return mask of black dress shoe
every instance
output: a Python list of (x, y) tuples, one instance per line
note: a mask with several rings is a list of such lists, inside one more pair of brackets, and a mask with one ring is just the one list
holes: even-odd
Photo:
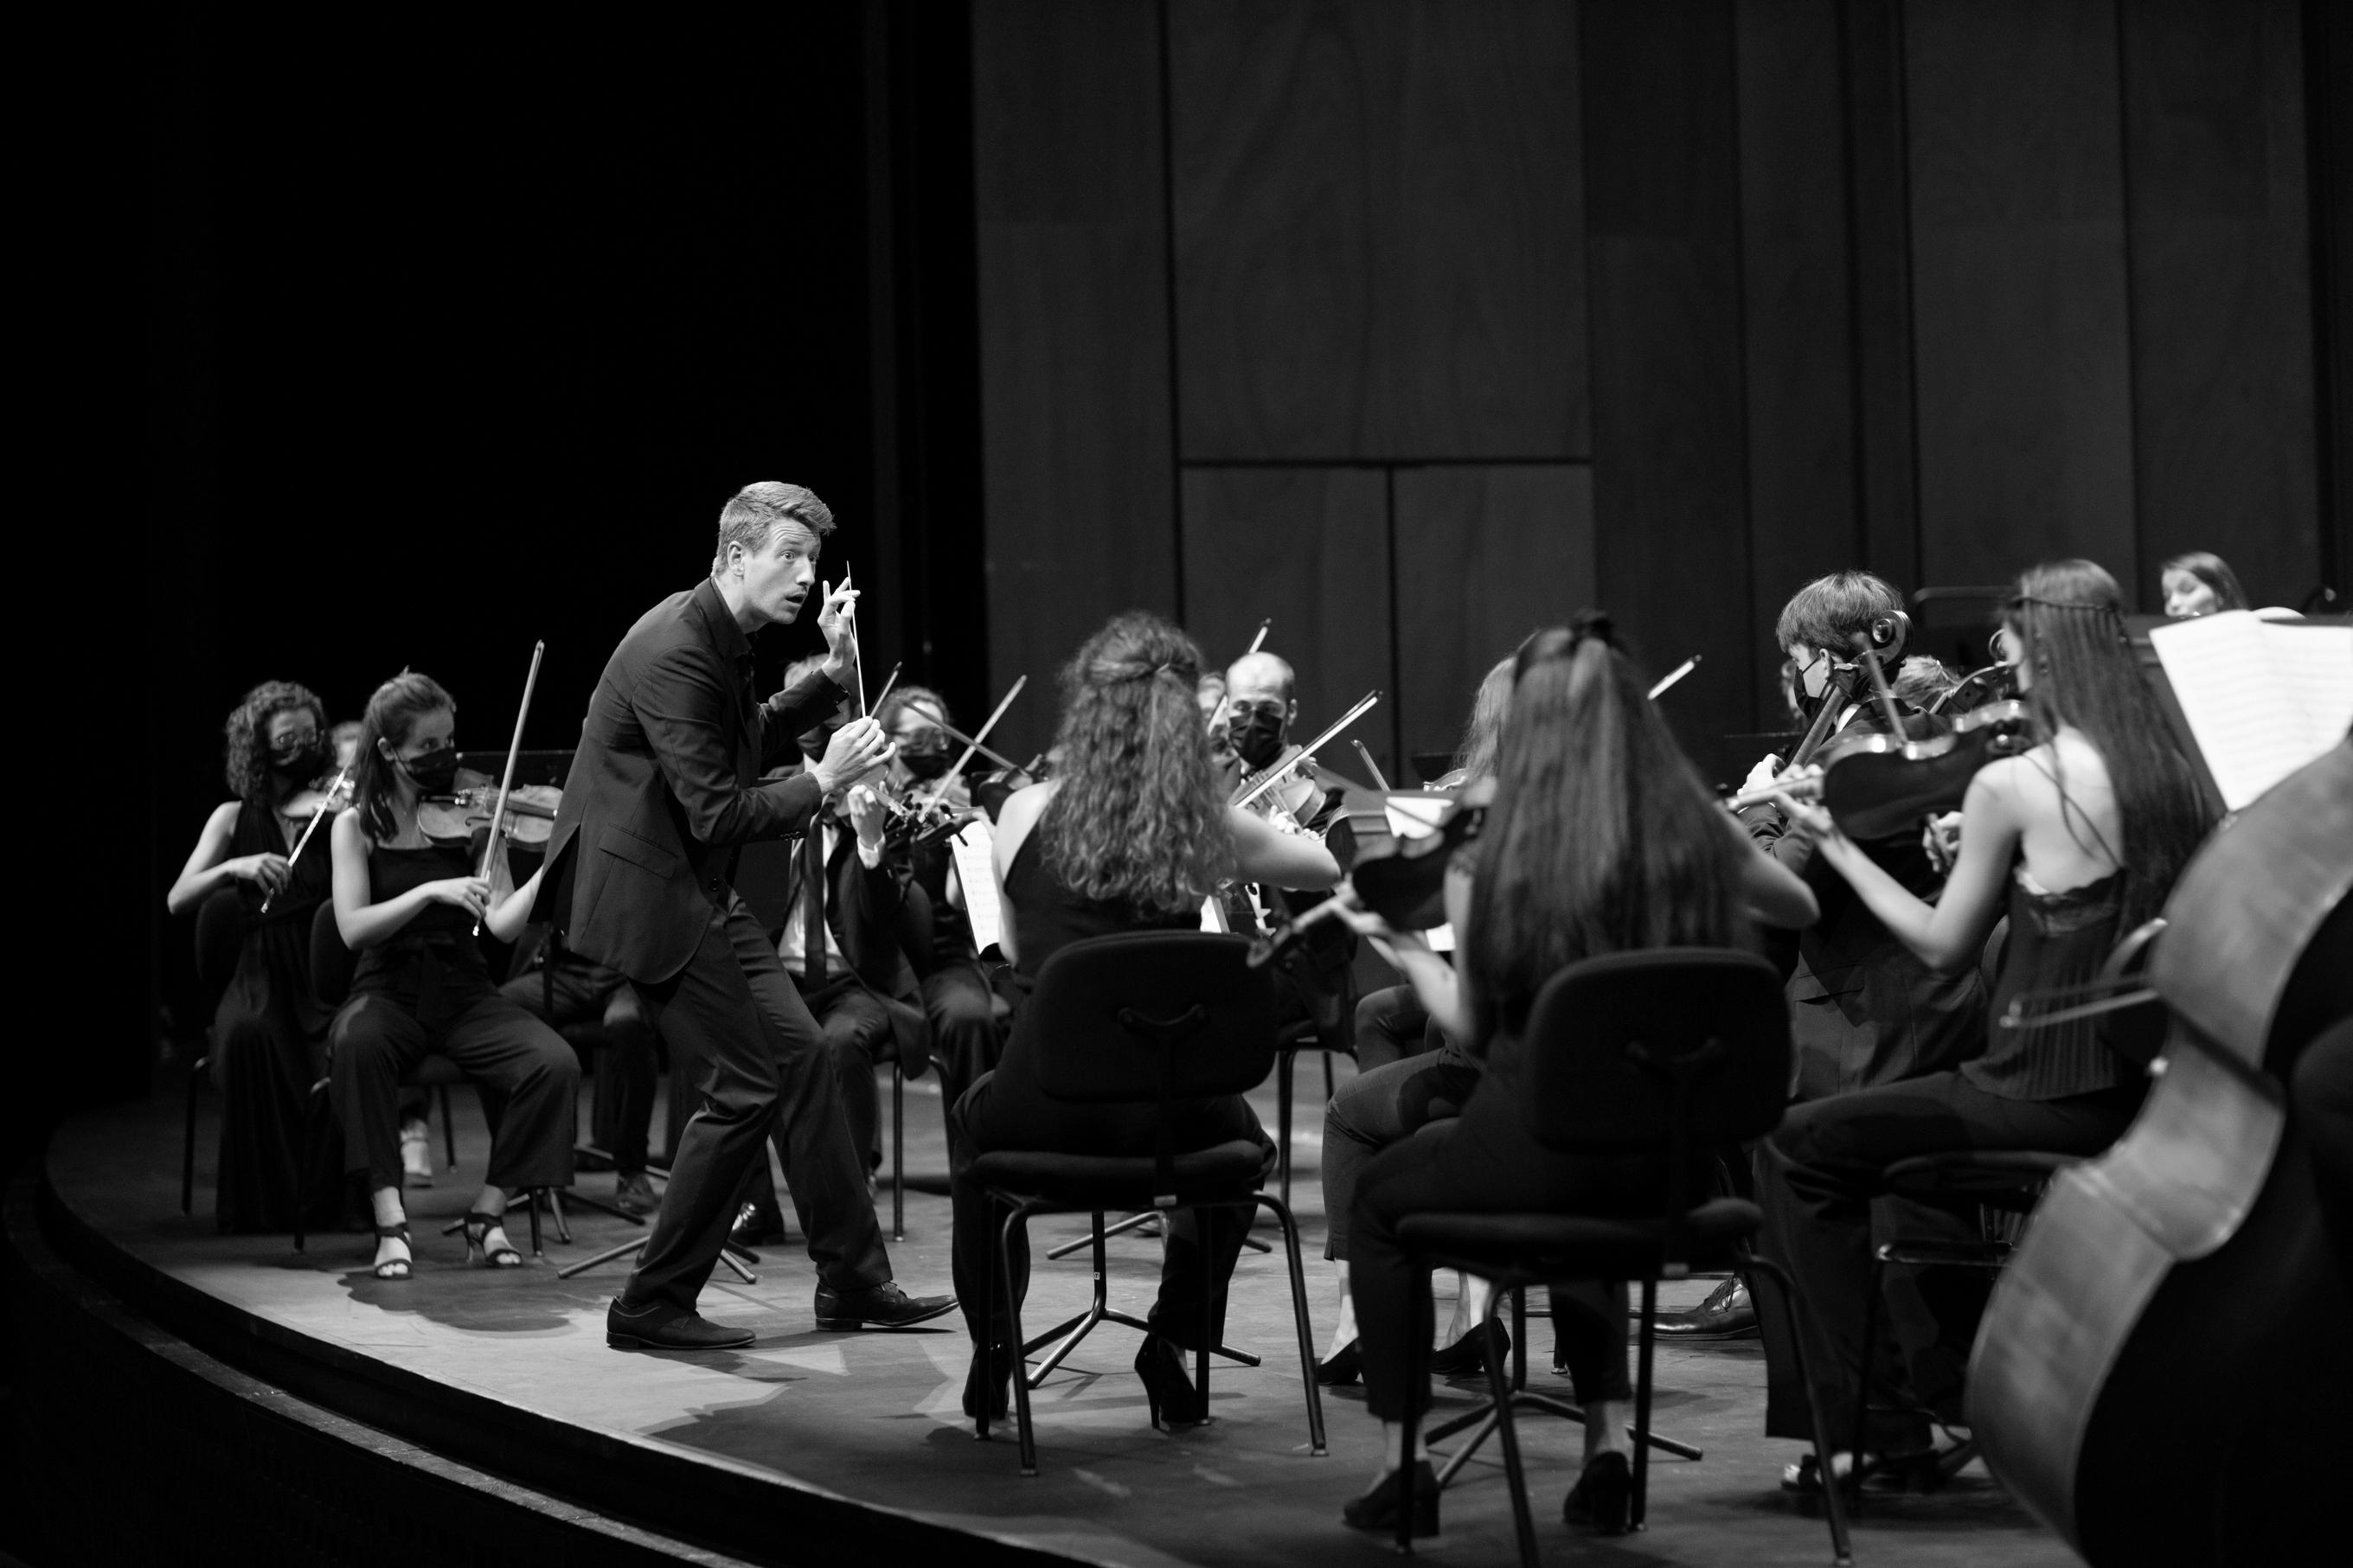
[(755, 1337), (753, 1331), (713, 1323), (693, 1311), (659, 1301), (632, 1309), (617, 1295), (607, 1308), (607, 1343), (612, 1349), (705, 1351), (738, 1348), (751, 1344)]
[(1318, 1363), (1315, 1371), (1315, 1379), (1319, 1385), (1332, 1387), (1352, 1384), (1358, 1381), (1362, 1371), (1361, 1341), (1352, 1340), (1328, 1359)]
[(1721, 1282), (1698, 1307), (1683, 1312), (1662, 1313), (1654, 1320), (1654, 1334), (1661, 1339), (1686, 1342), (1735, 1340), (1757, 1336), (1761, 1332), (1756, 1310), (1745, 1283), (1736, 1277)]
[[(1430, 1363), (1431, 1373), (1448, 1378), (1480, 1373), (1485, 1368), (1485, 1335), (1483, 1328), (1475, 1327), (1453, 1344), (1433, 1352)], [(1498, 1332), (1504, 1353), (1508, 1356), (1512, 1345), (1509, 1331), (1498, 1325)]]
[(844, 1293), (820, 1285), (815, 1295), (816, 1327), (828, 1331), (857, 1331), (864, 1329), (902, 1329), (930, 1321), (955, 1310), (955, 1296), (911, 1298), (892, 1281), (868, 1289)]
[[(1407, 1472), (1392, 1472), (1367, 1492), (1349, 1501), (1344, 1508), (1344, 1522), (1354, 1529), (1381, 1532), (1395, 1531)], [(1439, 1489), (1436, 1476), (1429, 1460), (1417, 1461), (1411, 1470), (1413, 1491), (1410, 1538), (1420, 1539), (1440, 1534)]]
[[(758, 1246), (782, 1240), (781, 1221), (765, 1215), (758, 1205), (747, 1202), (742, 1205), (728, 1236), (727, 1245), (747, 1253)], [(759, 1261), (757, 1255), (754, 1253), (753, 1261)]]

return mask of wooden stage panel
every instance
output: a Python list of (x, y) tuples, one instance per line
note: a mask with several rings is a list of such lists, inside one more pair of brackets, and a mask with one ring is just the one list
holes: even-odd
[[(621, 1222), (591, 1214), (575, 1221), (575, 1245), (512, 1274), (467, 1269), (459, 1238), (438, 1235), (471, 1194), (488, 1145), (470, 1096), (459, 1094), (460, 1170), (411, 1198), (419, 1276), (405, 1286), (373, 1280), (364, 1236), (322, 1236), (299, 1258), (281, 1237), (218, 1237), (208, 1216), (216, 1100), (204, 1096), (196, 1217), (177, 1213), (177, 1084), (151, 1101), (77, 1120), (52, 1142), (47, 1171), (63, 1219), (126, 1296), (184, 1299), (237, 1355), (266, 1352), (343, 1393), (347, 1413), (412, 1441), (405, 1422), (441, 1435), (427, 1446), (491, 1469), (456, 1448), (470, 1442), (509, 1458), (530, 1447), (561, 1473), (532, 1484), (620, 1512), (691, 1495), (712, 1546), (763, 1561), (831, 1561), (860, 1530), (920, 1561), (1237, 1563), (1360, 1563), (1386, 1548), (1337, 1524), (1341, 1504), (1371, 1478), (1379, 1439), (1355, 1388), (1326, 1395), (1332, 1454), (1310, 1458), (1280, 1263), (1247, 1253), (1235, 1279), (1228, 1342), (1266, 1354), (1263, 1368), (1216, 1370), (1211, 1426), (1166, 1436), (1151, 1431), (1133, 1372), (1134, 1332), (1102, 1330), (1039, 1394), (1041, 1476), (1020, 1479), (1011, 1440), (976, 1445), (956, 1407), (966, 1362), (960, 1324), (886, 1335), (822, 1335), (810, 1324), (811, 1268), (789, 1249), (768, 1254), (755, 1287), (716, 1281), (702, 1299), (712, 1316), (752, 1323), (761, 1338), (746, 1352), (686, 1356), (625, 1354), (603, 1347), (600, 1318), (618, 1270), (556, 1280), (555, 1263), (632, 1234)], [(1648, 1559), (1670, 1563), (1818, 1564), (1828, 1550), (1820, 1525), (1787, 1507), (1776, 1478), (1798, 1447), (1761, 1439), (1762, 1368), (1754, 1343), (1661, 1350), (1659, 1423), (1709, 1457), (1655, 1466)], [(2070, 1556), (1975, 1469), (1936, 1497), (1875, 1499), (1858, 1527), (1857, 1553), (1878, 1568), (1982, 1559), (2035, 1568)], [(1445, 1498), (1446, 1534), (1435, 1549), (1463, 1563), (1509, 1559), (1511, 1520), (1492, 1447)], [(1578, 1438), (1556, 1421), (1523, 1426), (1546, 1558), (1585, 1561), (1592, 1544), (1559, 1525), (1556, 1501), (1572, 1479)], [(898, 1276), (913, 1290), (945, 1288), (946, 1200), (911, 1193), (908, 1242), (892, 1249)], [(1027, 1313), (1033, 1332), (1084, 1303), (1084, 1267), (1044, 1261), (1045, 1247), (1080, 1229), (1061, 1218), (1037, 1227), (1039, 1266)], [(1300, 1131), (1298, 1198), (1312, 1259), (1321, 1253), (1320, 1139), (1311, 1112)], [(909, 1100), (910, 1169), (938, 1170), (944, 1162), (938, 1102), (920, 1079)], [(1141, 1309), (1156, 1276), (1156, 1248), (1134, 1240), (1113, 1243), (1113, 1300)], [(1330, 1268), (1310, 1262), (1318, 1333), (1330, 1330)], [(1440, 1415), (1473, 1405), (1482, 1383), (1440, 1386)], [(1665, 1305), (1689, 1305), (1710, 1287), (1703, 1279), (1667, 1289)], [(1548, 1331), (1536, 1320), (1531, 1373), (1544, 1380)], [(601, 1194), (611, 1177), (589, 1175), (581, 1189)], [(1271, 1089), (1253, 1097), (1271, 1124)]]

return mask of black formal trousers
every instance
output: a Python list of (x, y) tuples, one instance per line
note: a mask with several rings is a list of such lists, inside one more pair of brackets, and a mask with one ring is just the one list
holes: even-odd
[[(1655, 1215), (1662, 1208), (1664, 1160), (1656, 1157), (1567, 1154), (1544, 1149), (1522, 1127), (1516, 1104), (1491, 1104), (1482, 1111), (1475, 1099), (1461, 1118), (1437, 1122), (1384, 1150), (1367, 1163), (1356, 1186), (1350, 1247), (1350, 1287), (1357, 1318), (1368, 1413), (1394, 1421), (1430, 1404), (1429, 1382), (1409, 1385), (1406, 1371), (1413, 1343), (1429, 1344), (1434, 1331), (1428, 1268), (1411, 1264), (1397, 1239), (1398, 1226), (1406, 1216), (1422, 1212)], [(1623, 1281), (1556, 1282), (1552, 1289), (1556, 1352), (1567, 1366), (1579, 1403), (1631, 1398), (1627, 1369), (1628, 1294)]]
[(644, 1172), (649, 1155), (650, 1119), (656, 1100), (659, 1066), (655, 1035), (636, 989), (615, 972), (578, 960), (550, 956), (544, 967), (533, 969), (504, 983), (501, 992), (557, 1030), (591, 1022), (600, 1026), (608, 1047), (594, 1065), (595, 1092), (591, 1124), (592, 1141), (612, 1155), (617, 1171), (625, 1173)]
[(996, 996), (975, 961), (952, 961), (920, 979), (920, 992), (931, 1037), (932, 1057), (940, 1072), (944, 1109), (953, 1106), (980, 1076), (997, 1068), (1002, 1050), (1003, 1032), (995, 1011)]
[(800, 1227), (823, 1284), (846, 1293), (888, 1283), (891, 1269), (865, 1184), (865, 1164), (851, 1134), (833, 1057), (763, 927), (739, 897), (724, 891), (686, 966), (666, 981), (636, 986), (670, 1056), (674, 1087), (699, 1100), (672, 1154), (672, 1173), (643, 1254), (622, 1295), (625, 1307), (638, 1308), (657, 1300), (691, 1310), (713, 1268), (733, 1220), (737, 1196), (773, 1128), (778, 1140)]
[[(1843, 1093), (1792, 1108), (1781, 1126), (1758, 1146), (1755, 1162), (1757, 1200), (1765, 1214), (1762, 1253), (1790, 1268), (1808, 1304), (1806, 1352), (1833, 1448), (1901, 1453), (1926, 1442), (1926, 1416), (1914, 1414), (1878, 1415), (1862, 1435), (1852, 1429), (1871, 1271), (1874, 1211), (1909, 1234), (1939, 1234), (1953, 1224), (1952, 1215), (1886, 1195), (1883, 1170), (1906, 1157), (1970, 1150), (2031, 1150), (2089, 1157), (2104, 1152), (2128, 1126), (2145, 1089), (2139, 1083), (2052, 1100), (2013, 1100), (1988, 1093), (1959, 1072), (1947, 1071)], [(1942, 1330), (1932, 1344), (1902, 1346), (1883, 1331), (1872, 1374), (1881, 1396), (1905, 1394), (1947, 1415), (1956, 1415), (1968, 1354), (1989, 1286), (1981, 1271), (1939, 1270), (1918, 1275), (1919, 1303)], [(1792, 1331), (1774, 1291), (1757, 1299), (1765, 1323), (1768, 1379), (1767, 1436), (1802, 1438), (1812, 1436), (1793, 1359), (1780, 1352)]]

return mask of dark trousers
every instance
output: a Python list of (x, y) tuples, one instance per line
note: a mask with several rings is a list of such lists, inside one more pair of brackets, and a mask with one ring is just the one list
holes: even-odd
[[(1657, 1214), (1664, 1204), (1662, 1162), (1649, 1156), (1577, 1155), (1546, 1151), (1522, 1130), (1515, 1105), (1493, 1106), (1482, 1112), (1474, 1106), (1461, 1117), (1398, 1142), (1367, 1163), (1356, 1191), (1350, 1284), (1357, 1315), (1367, 1410), (1381, 1420), (1398, 1420), (1430, 1405), (1427, 1377), (1409, 1386), (1407, 1373), (1413, 1345), (1429, 1345), (1433, 1331), (1428, 1268), (1410, 1263), (1397, 1239), (1398, 1224), (1419, 1212), (1564, 1213), (1598, 1215)], [(1629, 1399), (1627, 1289), (1622, 1280), (1557, 1283), (1552, 1289), (1556, 1354), (1567, 1363), (1579, 1403)]]
[(1482, 1077), (1481, 1064), (1455, 1047), (1412, 1055), (1360, 1074), (1339, 1089), (1327, 1105), (1321, 1179), (1327, 1219), (1327, 1259), (1348, 1260), (1354, 1204), (1366, 1166), (1377, 1154), (1431, 1122), (1457, 1117)]
[[(1925, 1415), (1889, 1415), (1858, 1436), (1852, 1429), (1871, 1271), (1873, 1206), (1908, 1235), (1974, 1232), (1973, 1215), (1956, 1215), (1887, 1196), (1882, 1173), (1893, 1163), (1914, 1156), (1965, 1150), (2031, 1150), (2088, 1156), (2104, 1152), (2128, 1125), (2142, 1095), (2139, 1084), (2048, 1101), (2011, 1100), (1988, 1093), (1959, 1073), (1947, 1071), (1843, 1093), (1795, 1107), (1756, 1153), (1757, 1196), (1766, 1217), (1759, 1249), (1791, 1270), (1809, 1305), (1806, 1351), (1834, 1449), (1905, 1450), (1926, 1440)], [(1883, 1332), (1873, 1375), (1881, 1397), (1906, 1394), (1933, 1407), (1954, 1403), (1988, 1287), (1982, 1273), (1954, 1270), (1918, 1275), (1919, 1306), (1936, 1324), (1934, 1343), (1913, 1342), (1908, 1354)], [(1803, 1391), (1786, 1350), (1792, 1331), (1774, 1291), (1757, 1297), (1768, 1361), (1767, 1433), (1778, 1436), (1810, 1437)]]
[(617, 1170), (624, 1173), (642, 1172), (646, 1167), (659, 1069), (655, 1033), (636, 990), (616, 973), (575, 960), (552, 959), (546, 968), (520, 974), (501, 986), (502, 993), (557, 1030), (589, 1023), (600, 1025), (607, 1047), (596, 1064), (596, 1094), (592, 1113), (592, 1142), (612, 1154)]
[(470, 980), (445, 971), (440, 984), (427, 986), (424, 1003), (394, 991), (364, 991), (347, 1001), (330, 1027), (331, 1093), (344, 1138), (347, 1169), (365, 1172), (370, 1191), (404, 1184), (397, 1135), (402, 1078), (429, 1053), (445, 1055), (478, 1084), (493, 1135), (486, 1184), (512, 1190), (571, 1184), (579, 1069), (575, 1055), (558, 1035), (482, 978)]
[[(977, 1155), (995, 1150), (1050, 1151), (1079, 1154), (1147, 1156), (1155, 1146), (1155, 1116), (1151, 1107), (1075, 1104), (1048, 1099), (1023, 1068), (1017, 1046), (1008, 1047), (1006, 1066), (981, 1078), (948, 1111), (955, 1283), (969, 1331), (978, 1345), (999, 1305), (987, 1292), (990, 1250), (995, 1247), (999, 1218), (969, 1171)], [(1203, 1282), (1210, 1286), (1212, 1332), (1221, 1337), (1228, 1289), (1250, 1218), (1250, 1211), (1221, 1208), (1178, 1215), (1169, 1227), (1159, 1294), (1148, 1316), (1155, 1332), (1187, 1349), (1198, 1349)], [(1258, 1141), (1264, 1152), (1263, 1170), (1271, 1168), (1275, 1152), (1244, 1099), (1236, 1096), (1174, 1108), (1174, 1148), (1184, 1152), (1245, 1139)], [(1027, 1295), (1029, 1251), (1025, 1226), (1015, 1241), (1013, 1285), (1016, 1300)]]
[(995, 994), (974, 962), (948, 963), (921, 981), (922, 1000), (930, 1032), (932, 1055), (940, 1075), (944, 1107), (952, 1107), (980, 1076), (996, 1068), (1002, 1050), (1003, 1033), (995, 1012)]
[[(818, 1028), (826, 1054), (831, 1058), (852, 1146), (858, 1151), (862, 1171), (880, 1165), (879, 1102), (874, 1072), (878, 1060), (888, 1059), (892, 1040), (890, 1021), (881, 1004), (852, 976), (841, 973), (812, 987), (804, 977), (786, 971)], [(779, 1225), (781, 1213), (765, 1160), (754, 1160), (737, 1203), (753, 1203), (766, 1222)], [(780, 1159), (790, 1169), (782, 1121), (771, 1132)]]
[(762, 1159), (761, 1141), (776, 1129), (797, 1214), (823, 1284), (846, 1292), (879, 1286), (891, 1279), (889, 1263), (865, 1184), (865, 1169), (845, 1116), (834, 1059), (757, 919), (732, 892), (709, 922), (699, 948), (683, 970), (663, 984), (636, 987), (670, 1056), (674, 1089), (690, 1087), (698, 1105), (673, 1149), (670, 1180), (641, 1258), (623, 1293), (624, 1305), (638, 1307), (658, 1300), (691, 1310), (717, 1260), (749, 1169)]
[(1409, 984), (1369, 992), (1356, 1005), (1354, 1016), (1354, 1054), (1360, 1072), (1372, 1070), (1407, 1058), (1438, 1050), (1444, 1043), (1442, 1035), (1431, 1026), (1429, 1013), (1421, 1005)]

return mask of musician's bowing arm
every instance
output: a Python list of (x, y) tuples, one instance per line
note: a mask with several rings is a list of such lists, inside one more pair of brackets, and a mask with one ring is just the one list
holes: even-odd
[(1251, 813), (1229, 805), (1226, 815), (1233, 837), (1240, 879), (1294, 890), (1317, 890), (1333, 887), (1341, 879), (1341, 869), (1329, 850), (1316, 838), (1282, 833)]
[[(1353, 889), (1345, 889), (1335, 897), (1343, 906), (1338, 917), (1358, 932), (1373, 941), (1385, 958), (1407, 978), (1430, 1017), (1451, 1042), (1475, 1055), (1483, 1055), (1484, 1046), (1472, 984), (1457, 967), (1432, 948), (1422, 931), (1396, 931), (1382, 916), (1356, 904)], [(1448, 865), (1443, 886), (1443, 905), (1449, 922), (1459, 936), (1469, 928), (1472, 877), (1467, 868), (1458, 863)]]
[(1744, 900), (1752, 918), (1762, 924), (1785, 929), (1799, 929), (1813, 925), (1820, 916), (1818, 901), (1799, 870), (1785, 863), (1773, 847), (1753, 837), (1737, 819), (1725, 813), (1725, 828), (1737, 844)]

